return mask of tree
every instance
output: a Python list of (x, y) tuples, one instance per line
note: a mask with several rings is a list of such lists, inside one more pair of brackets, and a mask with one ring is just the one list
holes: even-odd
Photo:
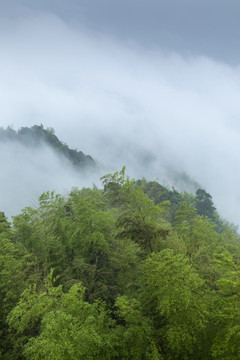
[(24, 292), (18, 304), (10, 314), (8, 320), (10, 326), (17, 336), (14, 341), (18, 346), (18, 351), (23, 354), (29, 360), (82, 360), (93, 360), (97, 359), (102, 360), (112, 359), (115, 354), (115, 350), (116, 342), (114, 328), (114, 322), (110, 317), (105, 307), (104, 303), (98, 302), (90, 304), (84, 300), (84, 289), (80, 283), (72, 286), (67, 293), (64, 293), (61, 286), (54, 287), (50, 274), (43, 288), (38, 289), (33, 285)]
[(132, 360), (139, 360), (143, 359), (160, 360), (162, 359), (161, 351), (157, 347), (154, 340), (153, 334), (153, 330), (152, 326), (151, 321), (148, 317), (144, 316), (142, 310), (140, 301), (135, 298), (129, 298), (126, 296), (121, 296), (116, 299), (115, 307), (117, 308), (116, 315), (118, 317), (118, 321), (125, 325), (120, 327), (119, 337), (120, 347), (118, 351), (119, 359)]
[(199, 354), (204, 349), (204, 345), (203, 341), (208, 317), (207, 291), (204, 282), (194, 268), (192, 267), (187, 258), (180, 254), (176, 254), (173, 250), (166, 249), (156, 254), (151, 254), (144, 263), (142, 269), (142, 280), (141, 284), (143, 313), (153, 321), (157, 338), (155, 340), (158, 345), (166, 355), (166, 359), (173, 359), (188, 358), (194, 359), (196, 354)]
[(216, 286), (218, 293), (218, 301), (215, 312), (216, 332), (212, 348), (212, 354), (214, 358), (218, 359), (220, 358), (230, 360), (238, 359), (240, 356), (240, 347), (239, 343), (240, 337), (240, 265), (234, 261), (229, 252), (225, 251), (224, 253), (216, 255), (216, 264), (221, 275), (219, 279), (216, 282)]
[(11, 360), (11, 348), (9, 348), (9, 337), (7, 319), (8, 314), (16, 305), (22, 292), (28, 284), (29, 273), (31, 272), (32, 260), (28, 253), (21, 244), (15, 244), (13, 241), (13, 235), (10, 226), (3, 213), (0, 213), (0, 355), (1, 359)]
[(22, 213), (14, 217), (13, 224), (13, 229), (15, 241), (24, 245), (33, 256), (35, 260), (36, 277), (40, 279), (45, 278), (48, 274), (51, 268), (54, 268), (56, 275), (61, 273), (62, 269), (66, 266), (66, 258), (65, 247), (62, 241), (61, 223), (64, 211), (65, 198), (60, 195), (53, 192), (44, 192), (39, 198), (39, 206), (34, 208), (28, 207), (23, 210)]
[(216, 209), (213, 204), (212, 200), (212, 196), (204, 190), (202, 189), (198, 189), (196, 192), (196, 206), (197, 212), (199, 215), (203, 215), (208, 217), (213, 220), (214, 220), (214, 212)]
[(166, 238), (171, 228), (170, 224), (163, 219), (170, 204), (168, 201), (157, 205), (144, 194), (142, 187), (136, 187), (136, 183), (134, 179), (125, 178), (125, 167), (119, 173), (118, 172), (113, 175), (108, 175), (103, 178), (103, 182), (106, 196), (110, 199), (111, 203), (119, 209), (116, 225), (118, 229), (117, 237), (122, 238), (128, 238), (139, 244), (146, 253), (159, 250), (161, 246), (161, 240)]
[(216, 271), (213, 262), (213, 254), (218, 251), (221, 243), (221, 237), (215, 230), (215, 224), (208, 218), (196, 214), (196, 210), (193, 206), (183, 202), (176, 213), (175, 217), (174, 228), (178, 235), (184, 243), (185, 247), (182, 246), (183, 252), (190, 260), (192, 264), (200, 273), (203, 278), (213, 281), (215, 280)]

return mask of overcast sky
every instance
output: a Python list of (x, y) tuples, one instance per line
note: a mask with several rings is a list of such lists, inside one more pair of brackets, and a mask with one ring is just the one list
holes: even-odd
[(33, 11), (54, 14), (72, 26), (80, 27), (85, 26), (89, 28), (124, 40), (135, 41), (142, 46), (150, 48), (156, 46), (162, 49), (171, 50), (186, 54), (204, 55), (234, 64), (238, 64), (240, 60), (240, 50), (239, 43), (240, 27), (239, 22), (240, 4), (238, 0), (50, 0), (1, 0), (1, 16), (14, 18), (28, 15)]
[[(240, 25), (238, 18), (240, 3), (232, 0), (193, 1), (130, 0), (24, 1), (0, 0), (0, 126), (12, 125), (14, 129), (37, 124), (53, 127), (60, 139), (92, 156), (108, 169), (113, 168), (119, 169), (126, 163), (129, 175), (162, 179), (165, 166), (185, 171), (209, 191), (222, 215), (239, 224), (240, 220), (240, 172), (239, 168), (240, 158), (240, 48), (238, 44)], [(7, 150), (4, 146), (1, 150), (2, 180), (0, 196), (4, 208), (7, 201), (6, 193), (18, 188), (13, 181), (5, 187), (8, 176), (16, 180), (19, 167), (25, 169), (21, 178), (22, 186), (29, 183), (29, 159), (20, 165), (14, 163), (14, 150), (10, 156), (4, 156)], [(58, 171), (56, 188), (64, 187), (65, 183), (74, 185), (76, 177), (66, 180), (59, 168), (48, 181), (49, 187), (53, 188), (55, 179), (54, 175)], [(53, 163), (53, 156), (47, 156), (45, 150), (42, 160), (36, 163), (43, 164), (49, 159), (48, 169)], [(43, 165), (34, 168), (35, 177), (31, 177), (31, 183), (36, 183)], [(26, 187), (22, 193), (26, 195)]]

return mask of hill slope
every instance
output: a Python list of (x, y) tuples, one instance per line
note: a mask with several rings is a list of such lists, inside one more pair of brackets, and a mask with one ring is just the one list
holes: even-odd
[(49, 128), (45, 129), (42, 124), (41, 126), (35, 125), (31, 127), (22, 127), (20, 130), (16, 131), (9, 127), (5, 129), (0, 127), (0, 142), (18, 142), (27, 147), (34, 148), (41, 146), (43, 144), (47, 145), (58, 154), (64, 156), (75, 167), (80, 169), (88, 167), (95, 167), (95, 162), (91, 156), (85, 154), (81, 151), (71, 149), (65, 144), (59, 140), (55, 134), (53, 129)]

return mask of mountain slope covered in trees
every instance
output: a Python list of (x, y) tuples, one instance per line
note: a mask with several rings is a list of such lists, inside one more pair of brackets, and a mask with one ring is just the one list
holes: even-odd
[(1, 359), (13, 360), (69, 360), (94, 359), (129, 360), (236, 359), (240, 357), (239, 337), (240, 333), (240, 284), (239, 280), (240, 262), (240, 239), (236, 232), (222, 222), (214, 206), (210, 195), (203, 190), (198, 191), (196, 195), (171, 191), (156, 182), (136, 181), (127, 177), (123, 167), (122, 171), (102, 177), (103, 189), (92, 188), (74, 189), (66, 196), (48, 192), (41, 195), (38, 206), (26, 208), (9, 223), (2, 212), (0, 220), (0, 337)]
[(44, 144), (49, 146), (56, 153), (65, 157), (72, 165), (78, 169), (86, 168), (95, 166), (95, 162), (90, 155), (86, 155), (81, 151), (70, 149), (67, 144), (62, 143), (55, 134), (53, 129), (49, 128), (45, 129), (42, 125), (35, 125), (31, 127), (22, 127), (20, 130), (16, 131), (9, 127), (5, 129), (0, 127), (0, 142), (17, 142), (21, 144), (30, 148), (34, 148), (39, 147)]

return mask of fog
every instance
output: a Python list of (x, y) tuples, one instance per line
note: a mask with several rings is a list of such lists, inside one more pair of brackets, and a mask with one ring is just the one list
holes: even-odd
[(1, 165), (0, 180), (1, 187), (0, 194), (0, 198), (1, 208), (9, 218), (14, 215), (17, 215), (21, 210), (27, 206), (37, 206), (38, 198), (44, 191), (53, 191), (67, 195), (70, 190), (74, 187), (80, 188), (100, 183), (98, 177), (99, 172), (94, 172), (92, 168), (87, 171), (83, 170), (80, 172), (73, 168), (68, 160), (62, 156), (57, 155), (51, 148), (43, 144), (37, 147), (27, 147), (15, 141), (0, 143), (0, 161)]
[[(21, 127), (42, 124), (46, 127), (53, 127), (58, 137), (72, 148), (76, 148), (93, 157), (100, 165), (99, 177), (105, 172), (118, 170), (125, 164), (130, 176), (164, 180), (168, 168), (186, 172), (203, 186), (213, 197), (214, 202), (221, 215), (240, 225), (239, 207), (240, 203), (240, 171), (238, 167), (240, 155), (239, 133), (240, 129), (240, 68), (204, 56), (184, 55), (155, 46), (145, 48), (133, 40), (124, 40), (83, 26), (72, 26), (53, 14), (31, 11), (26, 15), (13, 19), (7, 18), (0, 25), (0, 125), (4, 127), (10, 125), (16, 130)], [(73, 186), (91, 186), (96, 180), (98, 173), (81, 182), (76, 174), (71, 171), (48, 149), (42, 148), (41, 154), (28, 153), (25, 149), (5, 145), (0, 146), (1, 170), (0, 207), (10, 215), (20, 208), (30, 204), (47, 188), (65, 191)]]

